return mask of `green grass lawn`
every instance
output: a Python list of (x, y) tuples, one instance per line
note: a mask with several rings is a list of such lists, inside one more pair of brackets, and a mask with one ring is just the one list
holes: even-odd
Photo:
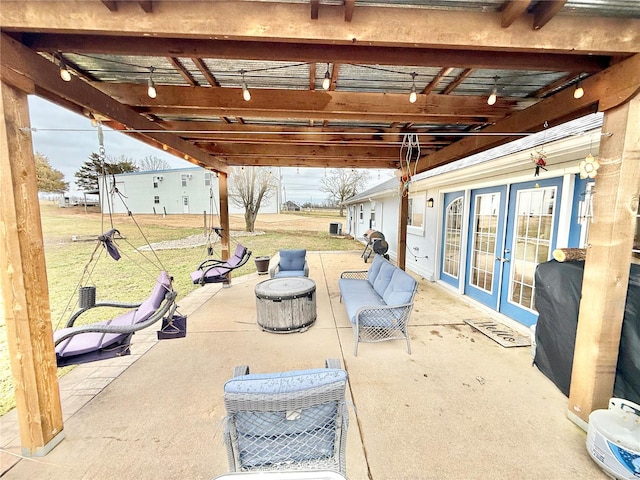
[[(42, 204), (41, 212), (53, 329), (63, 328), (67, 320), (76, 308), (77, 297), (74, 293), (96, 245), (93, 241), (71, 241), (72, 236), (96, 235), (110, 228), (110, 223), (98, 215), (77, 213), (69, 215), (67, 209), (60, 209), (49, 204)], [(197, 227), (199, 219), (186, 226), (163, 225), (158, 215), (158, 220), (148, 220), (139, 230), (129, 218), (120, 218), (116, 224), (127, 242), (119, 241), (123, 255), (120, 261), (116, 262), (105, 255), (101, 247), (98, 252), (103, 253), (98, 260), (90, 264), (91, 269), (90, 283), (96, 286), (98, 301), (112, 300), (130, 303), (145, 300), (152, 288), (160, 270), (132, 248), (146, 245), (145, 238), (151, 243), (179, 239), (202, 232), (202, 228)], [(278, 222), (273, 222), (273, 229), (262, 228), (265, 234), (250, 236), (238, 236), (234, 238), (252, 251), (252, 259), (234, 273), (235, 277), (257, 271), (253, 259), (258, 256), (273, 256), (279, 249), (296, 248), (305, 248), (309, 251), (359, 250), (363, 246), (354, 240), (329, 236), (328, 230), (322, 231), (278, 228)], [(178, 301), (200, 286), (191, 284), (190, 275), (206, 257), (206, 247), (155, 251), (160, 261), (174, 279), (174, 287), (179, 293)], [(0, 416), (13, 408), (15, 404), (4, 320), (0, 318)], [(327, 222), (341, 220), (333, 214), (322, 212), (295, 212), (296, 215), (327, 218)], [(83, 322), (93, 320), (88, 314), (83, 316)], [(220, 254), (220, 245), (216, 244), (216, 254)], [(307, 227), (319, 224), (310, 221)], [(59, 373), (64, 374), (68, 369), (60, 369)], [(146, 255), (156, 260), (150, 251)]]

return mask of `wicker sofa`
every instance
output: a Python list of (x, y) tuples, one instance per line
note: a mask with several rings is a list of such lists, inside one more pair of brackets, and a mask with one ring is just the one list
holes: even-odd
[(339, 280), (340, 299), (345, 305), (349, 319), (354, 330), (355, 344), (354, 355), (357, 356), (358, 342), (376, 342), (395, 339), (406, 339), (408, 353), (411, 353), (410, 343), (407, 328), (417, 288), (417, 281), (401, 269), (391, 264), (380, 255), (376, 255), (368, 271), (343, 271)]

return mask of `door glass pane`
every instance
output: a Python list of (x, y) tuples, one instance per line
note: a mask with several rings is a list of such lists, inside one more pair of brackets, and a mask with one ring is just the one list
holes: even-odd
[(473, 222), (473, 234), (471, 264), (471, 284), (490, 293), (492, 293), (496, 253), (495, 251), (496, 245), (496, 238), (498, 234), (498, 220), (500, 200), (500, 193), (477, 195), (475, 199), (475, 208)]
[(556, 195), (556, 187), (548, 187), (517, 191), (516, 212), (514, 239), (511, 251), (510, 290), (510, 301), (528, 309), (534, 310), (534, 276), (537, 265), (548, 260), (552, 235)]
[(446, 210), (445, 217), (445, 234), (443, 258), (443, 272), (455, 278), (458, 278), (460, 262), (460, 251), (462, 228), (463, 198), (459, 197), (450, 203)]

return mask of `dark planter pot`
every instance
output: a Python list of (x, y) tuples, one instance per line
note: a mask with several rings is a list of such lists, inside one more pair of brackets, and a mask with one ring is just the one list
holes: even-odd
[(270, 257), (268, 256), (260, 256), (262, 257), (257, 257), (255, 258), (255, 262), (258, 274), (263, 275), (263, 274), (267, 274), (269, 271), (269, 267)]

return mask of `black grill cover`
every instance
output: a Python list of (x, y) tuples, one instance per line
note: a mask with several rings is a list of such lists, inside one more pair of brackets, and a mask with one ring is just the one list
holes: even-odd
[[(536, 350), (534, 364), (568, 397), (571, 380), (572, 367), (584, 267), (584, 262), (566, 262), (560, 263), (554, 260), (538, 265), (535, 277), (536, 284), (535, 303), (539, 315), (536, 327)], [(614, 392), (615, 396), (629, 400), (635, 403), (640, 403), (640, 265), (633, 264), (631, 268), (622, 329)]]

